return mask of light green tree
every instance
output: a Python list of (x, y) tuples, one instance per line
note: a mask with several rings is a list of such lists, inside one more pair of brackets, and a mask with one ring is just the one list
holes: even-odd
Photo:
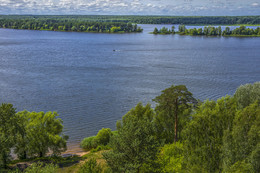
[(239, 169), (239, 165), (243, 163), (243, 167), (248, 168), (252, 166), (253, 172), (260, 172), (260, 161), (259, 163), (260, 155), (260, 105), (256, 102), (239, 111), (238, 111), (235, 117), (232, 130), (226, 130), (223, 139), (224, 143), (222, 151), (223, 155), (223, 167), (225, 172), (233, 172), (229, 170), (234, 170)]
[(62, 134), (63, 127), (61, 119), (55, 117), (59, 115), (55, 112), (46, 112), (48, 113), (40, 112), (33, 112), (23, 111), (18, 113), (17, 114), (21, 122), (20, 126), (21, 126), (18, 137), (17, 143), (15, 149), (16, 153), (23, 158), (28, 156), (32, 156), (45, 157), (48, 152), (52, 152), (54, 155), (58, 155), (62, 152), (66, 150), (66, 141), (68, 137)]
[(234, 95), (238, 102), (239, 108), (244, 108), (248, 106), (256, 101), (258, 101), (259, 104), (260, 102), (260, 82), (256, 82), (253, 84), (248, 84), (242, 85), (238, 88), (237, 89)]
[(117, 125), (118, 129), (118, 134), (111, 137), (110, 145), (113, 150), (103, 153), (103, 155), (108, 165), (112, 170), (114, 172), (135, 172), (139, 173), (142, 170), (147, 170), (143, 166), (153, 165), (156, 155), (158, 151), (159, 142), (154, 136), (154, 130), (152, 122), (153, 116), (154, 115), (153, 111), (149, 105), (143, 106), (139, 103), (136, 107), (130, 110), (122, 119)]
[(186, 169), (192, 172), (200, 168), (207, 172), (217, 172), (221, 171), (222, 158), (221, 151), (223, 144), (223, 139), (224, 131), (232, 128), (233, 122), (237, 109), (237, 105), (236, 101), (233, 97), (227, 96), (215, 101), (206, 101), (197, 108), (195, 113), (192, 115), (192, 119), (184, 131), (185, 141), (185, 148), (186, 154), (185, 161)]
[(183, 169), (184, 150), (183, 144), (179, 142), (175, 142), (177, 143), (169, 144), (165, 145), (160, 151), (157, 161), (159, 163), (160, 167), (160, 171), (158, 172), (164, 173), (177, 172), (181, 172)]

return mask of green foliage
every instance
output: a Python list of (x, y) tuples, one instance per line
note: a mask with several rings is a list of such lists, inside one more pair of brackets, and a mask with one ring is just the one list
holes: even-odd
[(158, 34), (159, 31), (158, 31), (157, 27), (155, 27), (153, 33), (154, 34)]
[(112, 137), (112, 133), (111, 129), (107, 128), (102, 128), (98, 133), (96, 136), (97, 143), (100, 145), (107, 145), (109, 142), (111, 135)]
[(232, 130), (226, 130), (223, 139), (224, 143), (223, 150), (223, 167), (225, 171), (230, 169), (231, 166), (236, 168), (239, 166), (238, 162), (245, 163), (244, 167), (250, 163), (255, 173), (260, 171), (260, 164), (259, 162), (260, 156), (260, 108), (259, 103), (255, 102), (242, 110), (238, 111), (234, 120)]
[(114, 172), (139, 172), (144, 165), (152, 165), (156, 157), (157, 151), (158, 153), (157, 147), (160, 145), (158, 140), (154, 136), (154, 128), (152, 122), (154, 113), (149, 104), (144, 107), (140, 102), (136, 107), (130, 110), (122, 119), (120, 127), (118, 130), (118, 135), (112, 136), (110, 143), (112, 150), (107, 152), (104, 152), (103, 155), (108, 165), (112, 170)]
[(89, 160), (83, 164), (83, 167), (82, 165), (77, 173), (101, 173), (102, 171), (102, 167), (98, 164), (97, 163), (96, 159), (93, 158)]
[(91, 149), (91, 152), (97, 152), (103, 150), (108, 150), (112, 148), (108, 145), (103, 146), (105, 145), (99, 145), (95, 148)]
[(112, 132), (111, 129), (107, 128), (103, 128), (98, 132), (99, 133), (95, 136), (88, 137), (83, 139), (81, 143), (81, 147), (86, 150), (96, 149), (98, 146), (103, 148), (109, 143), (110, 139), (113, 134), (116, 134), (116, 132)]
[(164, 146), (161, 150), (159, 156), (158, 154), (158, 159), (157, 161), (159, 164), (160, 165), (159, 172), (165, 173), (174, 172), (180, 172), (183, 170), (183, 166), (184, 150), (183, 144), (179, 142), (177, 142), (173, 144), (168, 144)]
[(109, 32), (114, 33), (119, 32), (123, 33), (128, 32), (141, 32), (143, 31), (141, 27), (137, 27), (137, 25), (135, 24), (122, 22), (115, 21), (117, 22), (109, 21), (105, 22), (101, 21), (87, 20), (81, 20), (79, 16), (75, 17), (65, 16), (61, 17), (47, 16), (34, 16), (38, 19), (32, 18), (30, 18), (30, 16), (17, 17), (7, 16), (0, 16), (0, 28), (24, 29), (33, 30), (42, 30), (59, 31), (63, 31), (86, 32)]
[(179, 31), (179, 32), (183, 33), (187, 30), (186, 29), (185, 25), (179, 25), (179, 29), (178, 27)]
[(222, 160), (221, 150), (223, 143), (222, 138), (225, 130), (232, 128), (232, 124), (237, 110), (237, 105), (235, 99), (228, 96), (217, 100), (217, 102), (213, 101), (206, 101), (198, 107), (194, 115), (192, 115), (192, 121), (188, 125), (184, 132), (185, 140), (185, 145), (186, 155), (185, 159), (186, 169), (192, 170), (193, 169), (200, 168), (208, 172), (219, 172), (221, 168), (221, 164)]
[[(207, 100), (200, 104), (196, 104), (196, 109), (193, 105), (198, 102), (192, 96), (185, 86), (181, 85), (177, 86), (172, 86), (162, 91), (162, 94), (154, 99), (157, 103), (155, 111), (151, 108), (150, 103), (144, 106), (140, 103), (123, 116), (121, 121), (117, 121), (117, 131), (112, 132), (110, 129), (101, 129), (96, 136), (85, 138), (81, 143), (81, 147), (92, 151), (81, 158), (77, 157), (73, 157), (68, 160), (59, 157), (37, 158), (32, 161), (41, 161), (55, 163), (62, 165), (71, 165), (72, 163), (77, 163), (82, 159), (89, 159), (84, 165), (80, 167), (79, 172), (104, 172), (108, 173), (115, 172), (147, 172), (151, 173), (172, 172), (211, 173), (220, 172), (232, 172), (236, 173), (249, 172), (260, 172), (260, 126), (259, 81), (254, 84), (249, 84), (239, 87), (233, 97), (227, 96), (214, 101)], [(49, 113), (21, 111), (15, 114), (15, 110), (11, 104), (2, 104), (0, 107), (0, 155), (0, 162), (1, 166), (6, 166), (11, 148), (14, 148), (14, 152), (22, 159), (35, 156), (44, 156), (49, 151), (58, 154), (65, 149), (66, 143), (66, 137), (61, 135), (63, 127), (61, 120), (56, 118), (58, 113), (47, 112)], [(37, 163), (26, 169), (27, 173), (36, 172), (57, 172), (57, 166)], [(95, 159), (101, 159), (101, 152), (109, 168), (100, 166)], [(180, 140), (172, 144), (175, 133)], [(213, 32), (208, 27), (206, 32)], [(6, 171), (8, 169), (1, 169), (0, 172)], [(164, 145), (165, 138), (168, 144)]]
[(175, 27), (173, 26), (172, 25), (172, 30), (169, 29), (165, 27), (162, 27), (159, 31), (155, 26), (154, 32), (153, 30), (153, 34), (163, 34), (164, 35), (169, 34), (173, 34), (176, 32), (174, 31)]
[(45, 164), (41, 162), (37, 162), (39, 163), (34, 163), (29, 167), (25, 169), (24, 173), (57, 173), (58, 169), (58, 166), (53, 164)]
[(90, 150), (97, 147), (98, 145), (97, 141), (95, 136), (91, 136), (91, 137), (84, 138), (81, 143), (81, 147), (86, 150)]
[(16, 127), (17, 123), (16, 122), (15, 109), (12, 104), (8, 104), (4, 103), (5, 104), (1, 104), (0, 109), (0, 167), (2, 167), (6, 168), (7, 162), (9, 161), (10, 157), (10, 152), (15, 143), (15, 137)]
[(260, 82), (255, 82), (257, 83), (251, 84), (241, 85), (236, 91), (234, 95), (238, 102), (239, 108), (246, 108), (244, 107), (248, 106), (256, 101), (258, 101), (259, 104), (260, 102)]
[(21, 159), (26, 159), (27, 156), (34, 157), (34, 156), (43, 157), (50, 151), (55, 155), (59, 155), (61, 152), (66, 151), (66, 142), (68, 137), (63, 135), (62, 132), (63, 129), (62, 120), (58, 118), (55, 118), (59, 115), (55, 112), (46, 112), (48, 113), (40, 112), (33, 112), (23, 111), (17, 113), (17, 116), (19, 124), (18, 126), (19, 128), (17, 135), (17, 142), (15, 146), (15, 151)]
[[(86, 21), (90, 22), (93, 21), (106, 23), (107, 22), (119, 22), (128, 24), (128, 23), (151, 24), (189, 24), (206, 25), (204, 24), (211, 25), (226, 25), (245, 24), (249, 25), (256, 24), (260, 24), (260, 16), (146, 16), (138, 15), (140, 16), (128, 15), (23, 15), (0, 15), (0, 19), (11, 19), (9, 20), (18, 19), (25, 19), (32, 20), (36, 21), (40, 23), (44, 19), (48, 21), (52, 22), (56, 20), (66, 20), (70, 21), (73, 20), (82, 21)], [(30, 26), (33, 27), (40, 27), (35, 25)], [(60, 24), (56, 25), (60, 27)], [(28, 27), (26, 24), (24, 27)]]
[(190, 93), (186, 87), (187, 86), (181, 85), (176, 86), (172, 85), (171, 87), (164, 90), (163, 90), (161, 95), (156, 97), (154, 100), (157, 104), (155, 109), (156, 113), (155, 124), (157, 128), (157, 132), (159, 137), (161, 138), (165, 138), (167, 143), (175, 141), (176, 143), (178, 139), (181, 139), (181, 135), (180, 135), (182, 130), (190, 119), (189, 117), (190, 111), (191, 106), (192, 108), (192, 104), (196, 103), (196, 101), (193, 97), (191, 91)]
[(117, 27), (113, 26), (110, 30), (110, 32), (114, 33), (117, 32), (122, 31), (121, 27)]
[(226, 27), (224, 31), (222, 31), (221, 26), (217, 27), (209, 26), (205, 26), (203, 30), (202, 28), (196, 29), (198, 28), (190, 29), (185, 29), (187, 28), (183, 25), (179, 25), (179, 34), (183, 35), (187, 34), (188, 35), (197, 35), (214, 36), (251, 36), (260, 36), (259, 34), (260, 28), (258, 27), (255, 29), (246, 28), (245, 26), (240, 26), (240, 27), (233, 30), (229, 30), (231, 29), (229, 27)]
[(234, 164), (226, 171), (224, 172), (231, 173), (254, 173), (252, 165), (249, 163), (244, 162), (246, 161), (239, 161)]

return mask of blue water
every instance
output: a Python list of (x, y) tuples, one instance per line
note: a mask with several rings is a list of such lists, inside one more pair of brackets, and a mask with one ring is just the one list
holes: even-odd
[(236, 88), (242, 84), (260, 81), (260, 37), (199, 37), (172, 35), (156, 35), (148, 34), (156, 26), (160, 29), (160, 25), (142, 25), (144, 33), (117, 34), (83, 33), (0, 29), (0, 102), (11, 102), (20, 111), (26, 109), (30, 111), (57, 111), (64, 122), (64, 130), (70, 137), (68, 144), (70, 149), (78, 149), (80, 141), (85, 137), (95, 135), (100, 128), (107, 127), (114, 130), (116, 121), (139, 102), (150, 103), (154, 106), (152, 99), (159, 95), (162, 90), (174, 84), (184, 84), (198, 99), (215, 99), (235, 92)]

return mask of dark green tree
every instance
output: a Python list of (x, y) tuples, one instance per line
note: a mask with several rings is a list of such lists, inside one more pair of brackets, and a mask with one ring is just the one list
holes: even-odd
[(158, 34), (158, 30), (155, 26), (153, 33), (154, 34)]
[(171, 87), (164, 90), (163, 90), (161, 95), (156, 97), (153, 101), (155, 101), (157, 104), (155, 109), (158, 116), (162, 117), (164, 121), (167, 121), (166, 124), (169, 124), (169, 121), (171, 121), (170, 124), (174, 122), (174, 127), (164, 127), (165, 131), (166, 130), (174, 129), (174, 136), (170, 138), (174, 138), (174, 142), (178, 142), (178, 137), (180, 137), (180, 129), (178, 128), (179, 122), (178, 123), (180, 117), (178, 116), (183, 115), (183, 114), (187, 108), (190, 108), (192, 104), (196, 103), (196, 101), (192, 95), (192, 93), (188, 91), (188, 90), (185, 85), (178, 85), (176, 86), (172, 85)]
[(14, 146), (15, 142), (16, 124), (16, 117), (15, 115), (16, 111), (12, 104), (3, 103), (0, 107), (0, 167), (2, 167), (6, 168), (7, 166), (7, 162), (9, 161), (11, 149)]
[(176, 33), (175, 32), (175, 26), (173, 24), (172, 29), (172, 34)]

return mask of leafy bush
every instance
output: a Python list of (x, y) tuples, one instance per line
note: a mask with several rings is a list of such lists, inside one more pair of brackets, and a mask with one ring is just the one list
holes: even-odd
[(81, 143), (81, 147), (86, 150), (90, 150), (97, 147), (98, 146), (97, 141), (95, 136), (91, 136), (91, 137), (84, 138), (82, 142)]
[(109, 142), (111, 135), (112, 137), (112, 133), (111, 129), (107, 128), (102, 128), (98, 133), (96, 137), (96, 139), (99, 145), (107, 145)]
[(58, 170), (58, 166), (53, 164), (50, 164), (44, 165), (44, 163), (40, 162), (36, 163), (34, 163), (29, 167), (25, 169), (24, 173), (56, 173)]
[(97, 163), (96, 159), (93, 158), (88, 161), (86, 162), (85, 163), (82, 167), (81, 166), (78, 172), (79, 173), (101, 173), (102, 171), (102, 167), (98, 164)]
[(98, 132), (99, 133), (95, 136), (88, 137), (84, 139), (83, 140), (81, 143), (81, 147), (86, 150), (96, 149), (100, 144), (100, 148), (102, 146), (106, 146), (109, 142), (110, 141), (110, 137), (114, 135), (112, 134), (116, 134), (116, 132), (112, 132), (111, 129), (107, 128), (103, 128)]
[(93, 153), (96, 152), (103, 150), (107, 150), (111, 149), (111, 147), (107, 145), (106, 146), (102, 145), (99, 145), (97, 148), (93, 149), (91, 149), (91, 153), (92, 151)]

